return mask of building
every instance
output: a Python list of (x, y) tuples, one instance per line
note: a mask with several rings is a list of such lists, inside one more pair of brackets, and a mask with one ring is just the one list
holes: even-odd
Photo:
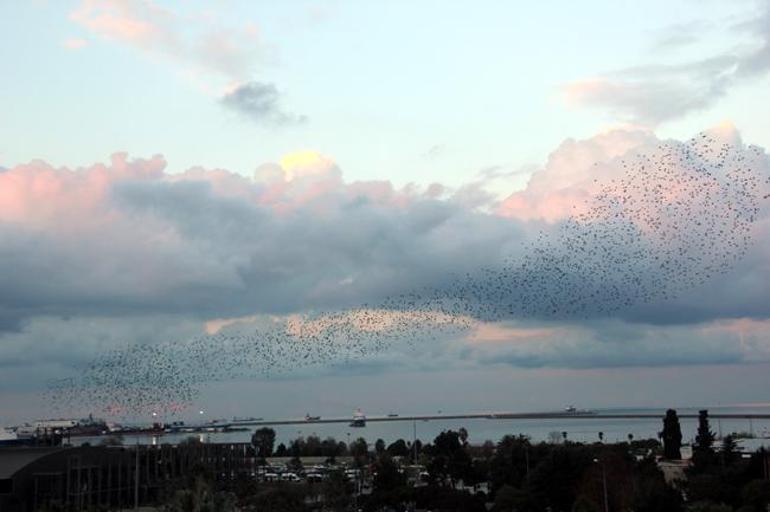
[(253, 477), (256, 473), (256, 460), (253, 448), (245, 443), (195, 444), (118, 447), (17, 447), (0, 449), (0, 512), (31, 512), (46, 506), (62, 506), (77, 510), (98, 507), (132, 507), (136, 504), (156, 503), (161, 498), (165, 486), (173, 480), (189, 475), (196, 468), (206, 469), (219, 480), (232, 480), (243, 477)]

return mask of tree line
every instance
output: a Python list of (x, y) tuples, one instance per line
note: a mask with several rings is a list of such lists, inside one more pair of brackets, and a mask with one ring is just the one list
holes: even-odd
[[(692, 459), (680, 479), (666, 478), (661, 468), (666, 461), (681, 465), (682, 432), (676, 412), (668, 410), (658, 439), (634, 440), (631, 435), (626, 442), (604, 443), (601, 433), (595, 443), (571, 442), (565, 434), (556, 436), (549, 442), (535, 442), (523, 435), (507, 435), (495, 443), (471, 444), (466, 429), (444, 431), (424, 445), (399, 439), (388, 444), (380, 438), (370, 447), (362, 437), (348, 444), (333, 439), (311, 436), (275, 446), (275, 431), (263, 427), (254, 433), (252, 440), (257, 458), (285, 455), (297, 459), (307, 456), (337, 457), (345, 455), (353, 458), (353, 463), (371, 476), (371, 492), (362, 496), (340, 470), (331, 471), (327, 479), (318, 484), (260, 483), (249, 481), (227, 489), (217, 488), (211, 479), (196, 481), (172, 494), (178, 506), (172, 506), (169, 511), (202, 510), (183, 507), (195, 496), (207, 496), (215, 510), (228, 511), (227, 504), (247, 512), (265, 510), (289, 512), (362, 510), (369, 512), (422, 509), (437, 511), (498, 512), (766, 512), (770, 499), (767, 453), (760, 452), (744, 458), (738, 451), (735, 439), (728, 435), (719, 446), (710, 428), (707, 411), (701, 411)], [(418, 486), (405, 467), (416, 463), (425, 469), (426, 477)], [(208, 493), (201, 490), (201, 485), (210, 485)]]

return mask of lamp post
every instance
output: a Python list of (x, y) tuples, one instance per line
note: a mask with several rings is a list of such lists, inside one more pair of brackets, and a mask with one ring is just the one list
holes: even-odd
[(525, 454), (525, 458), (526, 478), (528, 484), (530, 480), (530, 470), (529, 449), (529, 442), (525, 440), (524, 444)]
[(597, 459), (593, 459), (593, 462), (601, 465), (602, 473), (603, 490), (604, 512), (609, 512), (608, 499), (608, 491), (607, 486), (606, 471), (605, 467), (604, 462)]

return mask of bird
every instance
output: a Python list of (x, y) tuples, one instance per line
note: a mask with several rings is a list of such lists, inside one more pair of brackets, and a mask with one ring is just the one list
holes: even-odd
[(512, 320), (564, 321), (607, 317), (640, 305), (670, 301), (732, 270), (751, 248), (762, 201), (770, 198), (770, 177), (762, 176), (764, 152), (755, 146), (743, 147), (722, 142), (705, 132), (685, 142), (664, 142), (653, 148), (624, 157), (617, 163), (623, 174), (610, 180), (594, 179), (597, 192), (573, 209), (574, 213), (554, 226), (540, 231), (525, 247), (520, 255), (502, 258), (499, 264), (447, 277), (445, 284), (406, 291), (375, 302), (339, 310), (310, 311), (283, 318), (270, 318), (247, 332), (222, 331), (207, 335), (152, 344), (127, 344), (101, 353), (73, 376), (48, 382), (46, 393), (52, 408), (95, 407), (106, 415), (135, 417), (159, 410), (174, 416), (192, 405), (208, 383), (245, 378), (266, 378), (303, 368), (328, 367), (411, 347), (417, 343), (464, 335), (484, 324)]

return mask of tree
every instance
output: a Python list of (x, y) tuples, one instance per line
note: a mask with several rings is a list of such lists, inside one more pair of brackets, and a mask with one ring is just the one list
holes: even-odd
[(761, 512), (765, 511), (770, 503), (770, 481), (762, 480), (753, 480), (745, 485), (742, 491), (742, 500), (744, 507), (753, 512)]
[(598, 432), (599, 443), (603, 442), (604, 438), (604, 434), (601, 430), (600, 432)]
[(506, 512), (514, 510), (517, 511), (521, 510), (525, 511), (537, 509), (530, 494), (525, 490), (516, 488), (509, 485), (504, 485), (496, 494), (493, 508), (493, 512)]
[(345, 444), (341, 442), (339, 443), (332, 437), (328, 437), (322, 441), (321, 446), (321, 455), (333, 460), (338, 456), (344, 454), (346, 450)]
[(706, 503), (728, 503), (733, 502), (736, 496), (736, 487), (727, 482), (723, 475), (719, 475), (711, 471), (705, 472), (689, 471), (686, 483), (686, 492), (688, 500), (693, 503), (703, 502)]
[(290, 442), (289, 448), (289, 452), (292, 457), (299, 458), (305, 454), (306, 443), (304, 437), (298, 437), (298, 438)]
[(645, 459), (637, 466), (633, 489), (633, 503), (631, 509), (637, 512), (680, 512), (683, 508), (683, 501), (681, 493), (666, 483), (664, 476), (653, 459)]
[(380, 455), (384, 452), (385, 452), (386, 447), (385, 442), (384, 440), (380, 438), (375, 443), (375, 452), (379, 455)]
[(387, 447), (387, 453), (392, 457), (404, 457), (408, 456), (410, 451), (406, 443), (403, 439), (399, 439), (391, 444)]
[(490, 440), (486, 440), (482, 445), (480, 450), (480, 454), (485, 460), (489, 460), (494, 456), (495, 450), (495, 443)]
[(171, 499), (166, 505), (167, 512), (228, 512), (235, 511), (236, 500), (234, 494), (223, 492), (214, 492), (210, 484), (201, 475), (195, 478), (192, 486), (188, 489), (179, 490), (174, 493)]
[(406, 484), (406, 478), (404, 474), (399, 472), (398, 468), (388, 454), (384, 454), (377, 459), (377, 461), (374, 466), (375, 478), (374, 476), (373, 485), (375, 490), (385, 492), (390, 492)]
[(270, 487), (252, 497), (246, 507), (242, 508), (245, 512), (261, 512), (265, 511), (276, 512), (303, 512), (307, 510), (303, 494), (296, 486), (279, 486), (277, 487)]
[(365, 463), (368, 456), (368, 444), (364, 438), (358, 438), (350, 444), (349, 451), (350, 455), (354, 457), (357, 463), (361, 464)]
[(725, 466), (730, 466), (735, 463), (738, 459), (739, 455), (737, 451), (737, 444), (733, 435), (727, 435), (723, 440), (721, 451), (722, 461)]
[(664, 459), (671, 460), (681, 460), (681, 446), (682, 436), (678, 417), (675, 409), (667, 409), (665, 417), (663, 421), (663, 430), (661, 434), (664, 447)]
[(286, 457), (287, 455), (287, 448), (285, 444), (284, 443), (280, 443), (277, 448), (275, 452), (275, 456), (280, 457)]
[(255, 449), (258, 457), (264, 458), (273, 456), (274, 445), (276, 436), (275, 429), (264, 427), (256, 430), (251, 438), (251, 442)]
[(322, 450), (322, 442), (320, 438), (316, 435), (309, 435), (306, 440), (303, 455), (310, 456), (314, 456), (314, 457), (323, 455)]
[(448, 475), (453, 486), (457, 480), (464, 480), (470, 476), (472, 472), (472, 467), (471, 460), (464, 448), (459, 432), (448, 430), (440, 433), (434, 440), (433, 444), (434, 448), (433, 459), (428, 469), (432, 476), (443, 482)]
[(458, 430), (459, 438), (460, 440), (463, 445), (463, 446), (467, 445), (469, 436), (469, 434), (466, 428), (462, 427)]
[(535, 464), (534, 449), (530, 445), (527, 437), (506, 435), (498, 443), (490, 462), (490, 478), (493, 489), (498, 490), (506, 484), (514, 488), (522, 488), (526, 481), (529, 462), (533, 468)]
[(713, 447), (715, 436), (710, 429), (707, 409), (699, 411), (698, 427), (695, 444), (693, 448), (693, 465), (692, 469), (696, 472), (702, 472), (711, 469), (715, 464), (715, 455)]
[(322, 492), (325, 508), (333, 511), (342, 510), (346, 510), (350, 504), (351, 500), (352, 486), (341, 470), (336, 470), (329, 473), (328, 477), (324, 482), (322, 486)]

